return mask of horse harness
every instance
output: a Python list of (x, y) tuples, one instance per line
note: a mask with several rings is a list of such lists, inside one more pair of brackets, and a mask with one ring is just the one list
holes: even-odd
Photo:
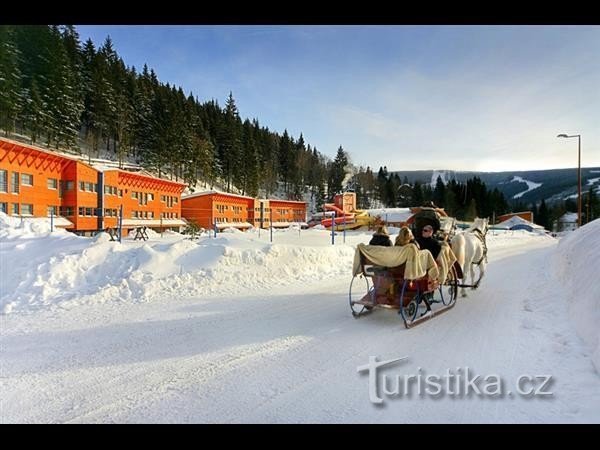
[(473, 234), (482, 242), (483, 248), (483, 254), (481, 259), (477, 262), (472, 262), (472, 264), (476, 265), (480, 265), (483, 260), (485, 259), (487, 264), (487, 247), (485, 235), (480, 229), (476, 228), (472, 230)]

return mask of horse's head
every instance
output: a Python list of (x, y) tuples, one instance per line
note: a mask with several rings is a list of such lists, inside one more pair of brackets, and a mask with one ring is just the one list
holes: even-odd
[(478, 230), (484, 235), (487, 233), (488, 229), (488, 218), (481, 218), (477, 217), (474, 221), (471, 229)]

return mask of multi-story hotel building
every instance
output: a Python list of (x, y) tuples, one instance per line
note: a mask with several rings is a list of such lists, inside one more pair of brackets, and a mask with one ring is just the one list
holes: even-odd
[(157, 178), (142, 172), (133, 172), (115, 168), (90, 165), (72, 157), (0, 137), (0, 211), (10, 215), (24, 217), (55, 217), (57, 225), (79, 234), (92, 234), (99, 230), (118, 227), (118, 214), (123, 213), (122, 221), (123, 235), (133, 228), (144, 226), (157, 230), (172, 229), (178, 230), (186, 224), (181, 218), (181, 194), (185, 188), (185, 184)]

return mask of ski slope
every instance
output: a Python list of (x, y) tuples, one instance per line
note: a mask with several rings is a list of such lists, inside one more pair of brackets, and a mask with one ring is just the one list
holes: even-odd
[[(594, 283), (580, 284), (578, 294), (586, 299), (586, 319), (573, 316), (572, 306), (584, 305), (574, 295), (570, 267), (585, 271), (584, 262), (575, 262), (573, 250), (586, 252), (575, 232), (558, 245), (555, 239), (522, 231), (488, 235), (489, 265), (481, 288), (460, 299), (453, 310), (409, 331), (394, 312), (382, 310), (356, 320), (350, 313), (347, 296), (354, 244), (369, 241), (369, 233), (348, 233), (345, 245), (340, 234), (332, 247), (328, 231), (285, 231), (275, 234), (273, 246), (268, 236), (231, 233), (193, 243), (176, 236), (154, 237), (147, 243), (127, 242), (123, 244), (83, 241), (62, 234), (64, 258), (77, 247), (88, 256), (70, 262), (76, 267), (68, 280), (81, 289), (81, 265), (94, 264), (84, 300), (50, 290), (36, 294), (9, 301), (9, 314), (1, 315), (2, 373), (0, 379), (2, 423), (502, 423), (596, 423), (600, 421), (600, 383), (597, 339), (598, 289)], [(417, 396), (386, 396), (383, 408), (370, 402), (367, 375), (357, 373), (357, 368), (368, 363), (370, 355), (383, 359), (409, 357), (405, 363), (388, 368), (390, 374), (442, 374), (449, 369), (467, 367), (479, 375), (497, 374), (511, 386), (520, 375), (551, 375), (550, 397)], [(110, 247), (128, 256), (125, 277), (139, 277), (145, 289), (121, 288), (131, 295), (119, 298), (111, 287), (118, 275), (113, 271), (111, 283), (103, 285), (104, 265), (99, 255), (110, 255)], [(23, 233), (7, 227), (0, 236), (2, 264), (39, 238), (51, 249), (53, 237), (40, 230)], [(28, 263), (36, 274), (19, 286), (34, 291), (36, 280), (55, 286), (57, 274), (38, 260)], [(586, 239), (597, 236), (599, 222), (577, 231)], [(2, 279), (3, 286), (15, 286), (16, 281)]]

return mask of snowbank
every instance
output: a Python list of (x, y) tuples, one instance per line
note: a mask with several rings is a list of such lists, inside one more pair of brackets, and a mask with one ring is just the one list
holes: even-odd
[(575, 326), (578, 333), (592, 348), (592, 359), (596, 368), (600, 372), (600, 315), (600, 272), (598, 260), (600, 253), (600, 219), (596, 219), (562, 238), (557, 248), (554, 266), (557, 276), (564, 285), (574, 295), (568, 297), (570, 317)]
[(67, 308), (86, 303), (102, 303), (110, 301), (147, 301), (157, 298), (181, 298), (186, 296), (236, 294), (298, 282), (309, 283), (330, 277), (345, 277), (350, 273), (355, 244), (368, 241), (370, 234), (355, 233), (347, 238), (345, 246), (339, 233), (335, 246), (331, 246), (330, 231), (313, 230), (273, 230), (274, 242), (270, 244), (270, 233), (243, 233), (236, 230), (218, 234), (216, 239), (206, 236), (192, 242), (178, 233), (168, 234), (149, 233), (149, 240), (144, 242), (124, 239), (122, 243), (112, 242), (104, 232), (93, 238), (80, 237), (63, 230), (50, 231), (49, 224), (13, 219), (3, 214), (0, 218), (0, 258), (2, 269), (0, 300), (0, 311), (5, 314), (28, 310), (58, 306)]

